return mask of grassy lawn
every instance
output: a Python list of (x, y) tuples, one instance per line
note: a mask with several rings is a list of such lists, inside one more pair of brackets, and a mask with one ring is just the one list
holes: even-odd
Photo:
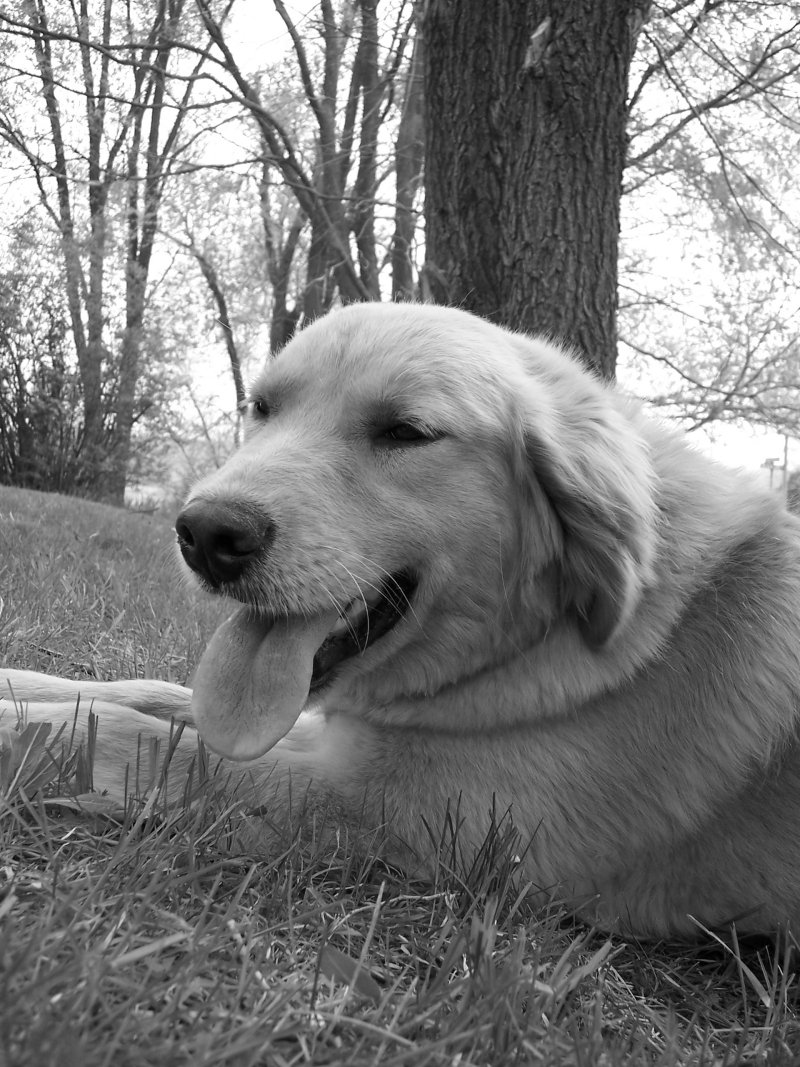
[[(395, 870), (357, 858), (344, 844), (334, 856), (297, 843), (268, 858), (244, 854), (231, 831), (231, 807), (215, 787), (190, 808), (130, 810), (122, 823), (52, 802), (53, 787), (33, 795), (0, 776), (0, 1064), (73, 1067), (140, 1065), (438, 1065), (476, 1067), (491, 1065), (800, 1064), (800, 1033), (794, 957), (784, 946), (642, 945), (586, 929), (557, 908), (535, 913), (502, 860), (430, 884), (409, 883)], [(99, 680), (136, 675), (186, 682), (223, 610), (193, 592), (180, 578), (168, 522), (58, 497), (0, 488), (0, 664)]]

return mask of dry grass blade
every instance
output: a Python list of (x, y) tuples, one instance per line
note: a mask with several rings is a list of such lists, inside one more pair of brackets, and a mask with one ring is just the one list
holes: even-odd
[(53, 781), (59, 775), (59, 765), (53, 758), (47, 743), (52, 728), (50, 723), (28, 724), (23, 726), (20, 722), (18, 728), (0, 727), (0, 796), (7, 799), (19, 791), (31, 796)]

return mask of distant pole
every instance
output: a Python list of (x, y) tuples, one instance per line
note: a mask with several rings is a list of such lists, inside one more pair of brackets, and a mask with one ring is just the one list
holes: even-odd
[(768, 469), (769, 473), (769, 488), (772, 489), (773, 487), (774, 470), (778, 462), (778, 458), (768, 458), (762, 463), (762, 467)]
[(789, 437), (788, 433), (784, 433), (784, 451), (782, 477), (782, 486), (784, 497), (788, 498), (788, 463)]

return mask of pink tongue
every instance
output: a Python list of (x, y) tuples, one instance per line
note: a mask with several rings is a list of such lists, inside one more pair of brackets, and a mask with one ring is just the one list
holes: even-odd
[(299, 616), (275, 621), (271, 626), (242, 606), (217, 629), (201, 659), (193, 683), (192, 711), (197, 728), (204, 742), (216, 752), (233, 760), (254, 759), (266, 752), (292, 728), (308, 698), (315, 654), (338, 618), (336, 610), (308, 619)]

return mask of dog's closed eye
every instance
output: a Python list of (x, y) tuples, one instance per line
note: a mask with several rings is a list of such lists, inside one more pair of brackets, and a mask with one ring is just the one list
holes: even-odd
[(409, 421), (397, 421), (378, 429), (373, 440), (376, 445), (389, 448), (410, 447), (428, 444), (440, 438), (442, 434)]

